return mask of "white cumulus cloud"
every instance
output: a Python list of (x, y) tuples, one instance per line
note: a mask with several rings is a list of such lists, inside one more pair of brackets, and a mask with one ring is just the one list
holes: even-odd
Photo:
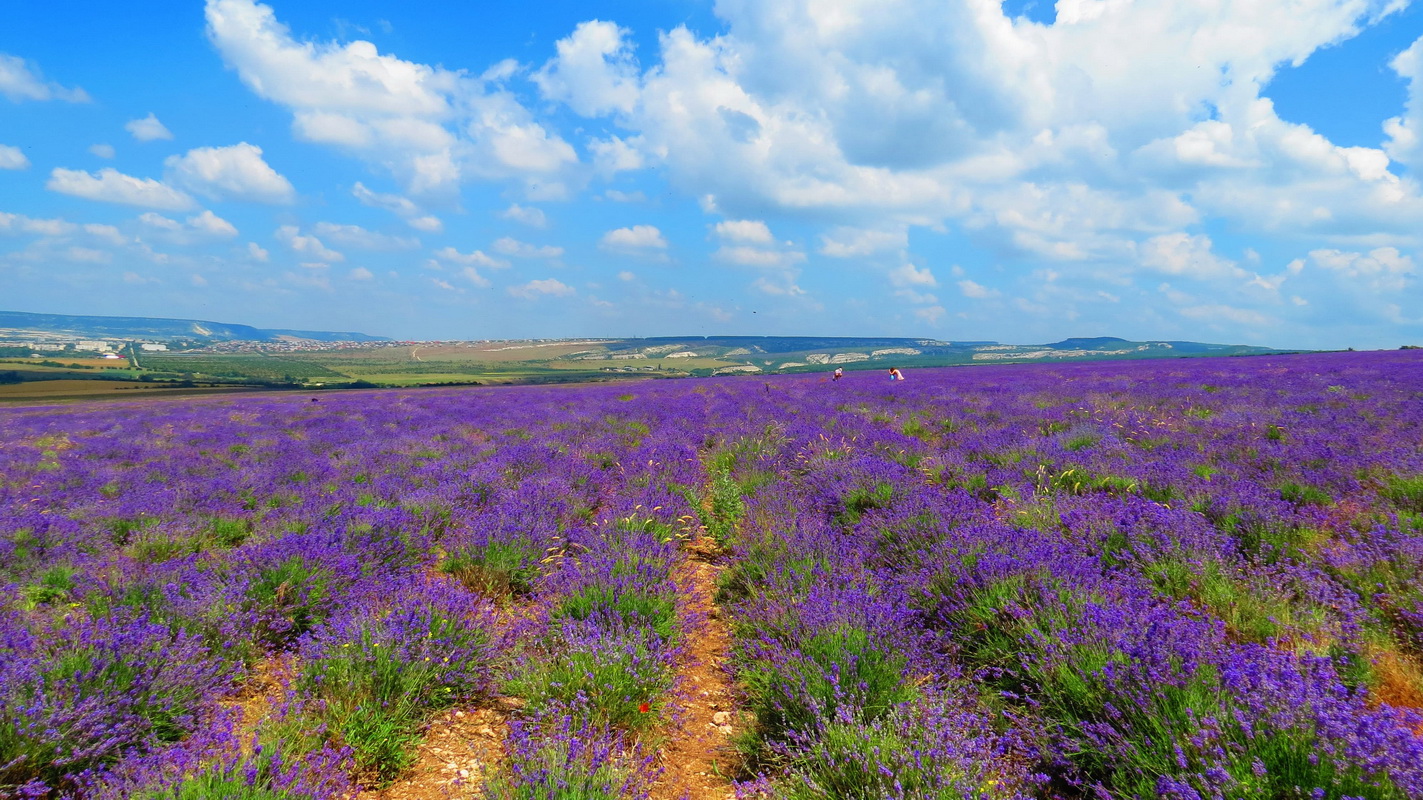
[[(610, 21), (590, 21), (565, 36), (537, 75), (544, 97), (594, 121), (585, 144), (598, 171), (608, 177), (630, 170), (657, 169), (676, 190), (729, 220), (796, 219), (826, 226), (817, 249), (827, 257), (868, 259), (909, 250), (911, 228), (936, 233), (957, 228), (997, 255), (1004, 269), (1026, 272), (1046, 261), (1064, 273), (1063, 286), (1108, 280), (1118, 294), (1144, 270), (1213, 284), (1221, 293), (1238, 289), (1252, 277), (1196, 230), (1219, 221), (1242, 233), (1313, 239), (1305, 248), (1414, 248), (1423, 229), (1423, 192), (1398, 165), (1419, 161), (1423, 86), (1423, 39), (1393, 60), (1392, 69), (1410, 84), (1407, 104), (1380, 147), (1339, 146), (1308, 126), (1281, 119), (1266, 93), (1275, 74), (1403, 10), (1401, 0), (1263, 0), (1231, 4), (1127, 0), (1060, 0), (1051, 26), (1008, 15), (994, 0), (848, 0), (722, 0), (714, 5), (720, 28), (710, 36), (675, 27), (659, 36), (656, 53), (633, 50), (631, 33)], [(777, 261), (776, 249), (761, 243), (767, 253), (725, 252), (721, 260)]]
[(506, 261), (492, 257), (480, 250), (476, 250), (466, 254), (459, 251), (452, 247), (447, 246), (433, 253), (436, 259), (454, 264), (470, 266), (481, 266), (490, 268), (501, 269), (509, 267), (510, 263)]
[(516, 203), (499, 213), (500, 218), (518, 222), (531, 227), (540, 228), (547, 228), (548, 221), (544, 212), (537, 207), (523, 206)]
[(1237, 267), (1233, 261), (1216, 256), (1212, 251), (1212, 241), (1208, 236), (1174, 233), (1151, 238), (1143, 243), (1141, 250), (1141, 263), (1146, 267), (1165, 274), (1198, 278), (1214, 278), (1228, 276), (1243, 276), (1244, 272)]
[(295, 253), (313, 258), (321, 262), (338, 262), (346, 260), (343, 254), (329, 249), (317, 237), (301, 233), (297, 226), (288, 225), (279, 227), (274, 236), (286, 245)]
[(756, 220), (729, 220), (720, 222), (715, 225), (715, 232), (722, 241), (764, 245), (774, 244), (774, 240), (768, 226), (762, 221)]
[(289, 204), (295, 199), (295, 189), (287, 179), (278, 173), (263, 159), (260, 147), (244, 142), (226, 147), (205, 147), (192, 149), (182, 156), (172, 156), (165, 160), (167, 174), (172, 182), (205, 196), (218, 199), (239, 200), (272, 204)]
[(297, 137), (347, 150), (394, 173), (414, 193), (452, 193), (461, 181), (472, 178), (523, 179), (529, 194), (561, 195), (561, 173), (579, 160), (571, 146), (538, 122), (501, 83), (513, 74), (509, 65), (499, 66), (476, 78), (465, 73), (408, 61), (383, 53), (372, 42), (360, 40), (342, 44), (293, 35), (268, 6), (251, 0), (206, 0), (207, 37), (251, 91), (290, 110)]
[(662, 233), (657, 227), (650, 225), (636, 225), (612, 230), (604, 234), (600, 241), (602, 246), (611, 249), (664, 249), (668, 248), (668, 243)]
[(868, 229), (845, 226), (838, 226), (822, 235), (820, 252), (824, 255), (839, 258), (864, 257), (887, 251), (902, 250), (908, 246), (908, 227), (900, 226), (884, 229)]
[(713, 255), (717, 259), (741, 266), (772, 269), (787, 267), (804, 261), (806, 257), (804, 253), (793, 250), (780, 250), (740, 245), (720, 247)]
[(196, 204), (192, 197), (182, 191), (157, 180), (133, 177), (119, 172), (112, 168), (105, 168), (94, 174), (79, 170), (55, 168), (46, 184), (48, 190), (92, 200), (167, 210), (187, 210), (193, 208)]
[(196, 231), (223, 238), (230, 238), (238, 235), (238, 230), (228, 221), (219, 217), (209, 210), (205, 210), (200, 213), (187, 219), (187, 224)]
[(1001, 296), (1000, 292), (968, 279), (964, 279), (957, 282), (961, 293), (966, 297), (976, 299), (985, 299)]
[(1423, 161), (1423, 36), (1420, 36), (1411, 46), (1396, 56), (1389, 65), (1408, 85), (1408, 93), (1404, 115), (1391, 118), (1384, 123), (1384, 129), (1389, 138), (1386, 147), (1389, 155), (1396, 160), (1411, 165), (1416, 165)]
[(173, 136), (169, 129), (150, 112), (145, 118), (132, 120), (125, 124), (125, 129), (137, 140), (143, 142), (158, 140), (172, 140)]
[(899, 287), (908, 287), (917, 286), (932, 287), (937, 286), (937, 281), (931, 270), (927, 268), (919, 268), (910, 263), (905, 263), (889, 272), (889, 276), (892, 285)]
[(207, 209), (198, 214), (187, 217), (185, 221), (181, 222), (154, 212), (147, 212), (140, 215), (138, 219), (156, 237), (166, 242), (183, 245), (218, 239), (229, 239), (237, 236), (239, 232), (231, 223)]
[(1392, 247), (1383, 247), (1364, 253), (1325, 249), (1310, 252), (1310, 258), (1316, 265), (1346, 278), (1373, 292), (1396, 292), (1405, 288), (1417, 270), (1413, 258)]
[(540, 258), (549, 259), (562, 257), (564, 248), (553, 246), (538, 246), (508, 237), (502, 237), (493, 243), (493, 249), (502, 254), (520, 258)]
[(535, 279), (519, 286), (509, 287), (508, 293), (513, 296), (531, 300), (543, 296), (567, 296), (576, 293), (573, 288), (553, 278)]
[(594, 20), (579, 24), (571, 35), (556, 42), (557, 55), (532, 76), (545, 98), (565, 102), (578, 113), (585, 116), (594, 116), (613, 111), (629, 112), (637, 101), (640, 89), (638, 70), (626, 38), (630, 32), (610, 22)]
[(419, 240), (412, 237), (395, 236), (368, 230), (360, 226), (327, 222), (318, 222), (314, 227), (315, 233), (341, 245), (368, 250), (391, 250), (412, 249), (419, 246)]
[(0, 169), (9, 170), (17, 170), (24, 169), (30, 166), (30, 161), (18, 147), (6, 145), (0, 145)]
[(72, 102), (88, 102), (91, 97), (81, 88), (66, 88), (56, 83), (45, 80), (39, 70), (22, 58), (0, 52), (0, 94), (14, 102), (29, 100), (42, 101), (56, 99)]
[(426, 233), (437, 233), (443, 231), (443, 223), (438, 217), (424, 214), (420, 207), (407, 198), (396, 194), (381, 193), (370, 190), (358, 181), (352, 187), (352, 195), (364, 205), (385, 210), (404, 218), (409, 226)]
[(73, 223), (59, 219), (39, 219), (20, 214), (0, 212), (0, 233), (16, 235), (21, 234), (37, 235), (50, 237), (66, 235), (78, 229)]

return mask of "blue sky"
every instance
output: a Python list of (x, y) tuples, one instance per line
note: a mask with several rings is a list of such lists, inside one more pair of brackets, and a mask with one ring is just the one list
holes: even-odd
[(1097, 335), (1327, 348), (1389, 348), (1423, 341), (1423, 9), (1407, 0), (668, 0), (442, 3), (196, 1), (108, 4), (76, 2), (9, 7), (0, 30), (0, 309), (59, 313), (162, 316), (427, 339), (715, 334), (888, 335), (1030, 343)]

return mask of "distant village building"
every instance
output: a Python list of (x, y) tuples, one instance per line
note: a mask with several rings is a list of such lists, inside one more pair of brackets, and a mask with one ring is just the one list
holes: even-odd
[(143, 343), (140, 348), (144, 351), (167, 351), (168, 349), (167, 344)]
[(75, 343), (75, 348), (79, 350), (105, 352), (111, 350), (112, 346), (109, 342), (100, 340), (80, 340)]

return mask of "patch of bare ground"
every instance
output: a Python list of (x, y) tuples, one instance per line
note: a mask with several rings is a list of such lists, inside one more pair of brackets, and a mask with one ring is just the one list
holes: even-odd
[(663, 772), (651, 788), (652, 800), (719, 800), (735, 796), (729, 779), (736, 771), (738, 757), (731, 741), (738, 723), (733, 683), (725, 668), (730, 644), (730, 632), (715, 603), (716, 577), (722, 567), (708, 561), (709, 552), (692, 546), (691, 555), (683, 565), (679, 583), (686, 588), (694, 616), (705, 621), (689, 632), (687, 656), (677, 678), (684, 706), (660, 747), (658, 759)]
[(238, 693), (223, 704), (229, 707), (237, 707), (240, 712), (238, 724), (239, 740), (244, 748), (251, 747), (252, 735), (260, 722), (268, 716), (281, 699), (286, 686), (295, 671), (295, 659), (290, 656), (273, 655), (263, 658), (254, 665), (250, 675)]
[(363, 790), (356, 795), (356, 800), (444, 800), (481, 798), (484, 779), (496, 769), (503, 758), (505, 737), (508, 729), (506, 712), (502, 709), (465, 707), (444, 712), (431, 722), (417, 750), (415, 766), (403, 777), (385, 788)]

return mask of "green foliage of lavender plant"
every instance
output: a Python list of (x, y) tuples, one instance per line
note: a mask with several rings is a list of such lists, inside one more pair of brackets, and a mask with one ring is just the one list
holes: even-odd
[(230, 549), (241, 545), (253, 534), (254, 525), (251, 519), (246, 517), (213, 517), (207, 523), (206, 536), (211, 542), (221, 548)]
[(363, 612), (350, 621), (323, 631), (302, 649), (302, 669), (293, 687), (299, 696), (319, 700), (298, 707), (299, 721), (288, 725), (320, 726), (331, 732), (339, 743), (351, 748), (357, 769), (379, 785), (390, 782), (413, 763), (413, 743), (418, 740), (420, 727), (435, 711), (474, 697), (488, 690), (496, 647), (489, 620), (462, 612), (480, 613), (469, 602), (422, 603), (406, 594), (397, 594), (407, 607)]
[(551, 620), (569, 619), (579, 621), (596, 620), (605, 622), (616, 628), (648, 630), (662, 642), (674, 643), (680, 635), (680, 626), (675, 601), (665, 588), (644, 588), (593, 583), (581, 587), (559, 600), (551, 615)]
[[(788, 590), (793, 594), (800, 594), (816, 581), (825, 575), (827, 565), (825, 559), (817, 554), (788, 553), (768, 543), (758, 541), (738, 549), (736, 561), (717, 577), (717, 601), (723, 603), (735, 602), (755, 598), (772, 585)], [(746, 537), (740, 537), (740, 541), (746, 541)]]
[(166, 533), (149, 529), (141, 529), (128, 543), (123, 549), (124, 554), (141, 563), (154, 564), (198, 553), (203, 549), (202, 539), (176, 537)]
[(482, 796), (494, 800), (647, 800), (648, 769), (645, 758), (616, 732), (605, 724), (590, 721), (553, 706), (533, 719), (513, 723), (508, 744), (508, 756), (495, 773), (487, 778), (482, 787)]
[(656, 642), (644, 635), (628, 634), (621, 636), (603, 634), (592, 640), (559, 643), (542, 658), (529, 660), (515, 670), (505, 687), (509, 693), (524, 698), (532, 714), (546, 713), (551, 709), (568, 709), (582, 719), (626, 731), (648, 730), (660, 724), (662, 710), (674, 678), (662, 658)]
[(330, 800), (349, 795), (349, 784), (337, 776), (320, 775), (345, 760), (343, 753), (327, 751), (307, 756), (298, 763), (290, 763), (295, 759), (282, 759), (283, 746), (266, 747), (258, 743), (251, 753), (235, 758), (232, 750), (216, 753), (196, 765), (189, 765), (176, 780), (152, 781), (152, 785), (132, 789), (125, 795), (133, 800), (297, 800)]
[(1100, 474), (1078, 467), (1070, 467), (1060, 471), (1038, 470), (1039, 490), (1049, 494), (1063, 493), (1077, 495), (1098, 492), (1116, 494), (1129, 494), (1142, 492), (1139, 482), (1131, 478), (1110, 474)]
[(787, 774), (777, 782), (777, 795), (794, 800), (837, 800), (841, 798), (883, 798), (897, 800), (934, 800), (1023, 797), (1022, 791), (1031, 787), (1020, 758), (1015, 760), (984, 714), (956, 709), (942, 698), (926, 699), (894, 707), (885, 717), (869, 722), (843, 719), (827, 723), (817, 736), (788, 756)]
[(269, 788), (260, 784), (252, 785), (243, 775), (225, 774), (204, 774), (185, 779), (174, 786), (143, 791), (132, 796), (136, 800), (291, 800), (291, 794), (285, 791)]
[(1328, 492), (1316, 487), (1289, 481), (1279, 487), (1280, 495), (1283, 500), (1297, 506), (1311, 505), (1322, 506), (1327, 506), (1333, 503), (1333, 499)]
[(353, 787), (347, 774), (350, 766), (347, 751), (325, 747), (296, 754), (286, 743), (255, 740), (244, 747), (236, 734), (238, 715), (229, 711), (217, 714), (204, 729), (180, 743), (123, 762), (117, 768), (84, 776), (78, 796), (93, 800), (334, 800), (351, 796)]
[(1229, 632), (1242, 641), (1265, 643), (1287, 636), (1297, 641), (1314, 642), (1327, 649), (1332, 639), (1332, 617), (1329, 610), (1302, 597), (1289, 586), (1253, 571), (1247, 573), (1242, 567), (1230, 568), (1217, 559), (1208, 558), (1164, 558), (1150, 563), (1143, 568), (1155, 587), (1166, 597), (1188, 601), (1225, 623)]
[(724, 548), (732, 542), (737, 526), (745, 513), (745, 499), (742, 487), (732, 476), (730, 467), (722, 463), (725, 459), (712, 459), (707, 468), (708, 474), (705, 498), (700, 498), (694, 493), (690, 499), (695, 500), (694, 506), (707, 533), (714, 542)]
[(743, 495), (750, 496), (776, 480), (776, 475), (766, 461), (775, 456), (786, 439), (771, 426), (761, 431), (740, 437), (713, 452), (707, 460), (706, 470), (712, 474), (723, 473), (732, 477)]
[(37, 582), (21, 589), (21, 607), (29, 611), (41, 606), (63, 604), (71, 599), (76, 588), (75, 578), (79, 571), (74, 567), (62, 564), (53, 566), (42, 572)]
[(525, 539), (491, 540), (484, 543), (462, 545), (453, 550), (440, 564), (440, 570), (454, 577), (469, 588), (493, 597), (526, 597), (531, 593), (544, 553), (533, 541)]
[(30, 785), (40, 795), (70, 786), (73, 775), (112, 764), (127, 752), (140, 752), (165, 742), (174, 742), (196, 728), (218, 693), (230, 684), (225, 664), (211, 659), (198, 641), (143, 617), (105, 620), (65, 620), (38, 636), (16, 625), (14, 619), (2, 619), (4, 640), (0, 642), (0, 794)]
[(253, 639), (261, 645), (277, 649), (286, 646), (324, 620), (334, 599), (334, 574), (302, 555), (293, 555), (276, 564), (260, 569), (246, 588), (243, 603), (244, 610), (257, 614), (259, 627)]
[[(1190, 663), (1175, 655), (1151, 665), (1142, 662), (1136, 633), (1111, 633), (1096, 626), (1112, 604), (1062, 585), (1052, 592), (1016, 593), (1010, 598), (1001, 590), (1006, 581), (964, 607), (956, 619), (969, 629), (964, 655), (1007, 692), (1031, 697), (1033, 706), (1067, 738), (1070, 757), (1086, 775), (1131, 797), (1161, 794), (1163, 783), (1207, 793), (1223, 791), (1232, 797), (1277, 798), (1292, 787), (1331, 787), (1332, 795), (1393, 800), (1408, 795), (1380, 769), (1351, 763), (1321, 732), (1321, 722), (1309, 713), (1289, 708), (1271, 709), (1269, 722), (1250, 706), (1256, 701), (1222, 665), (1210, 661)], [(1307, 681), (1330, 681), (1327, 658)], [(1347, 702), (1325, 689), (1319, 700), (1339, 704)], [(996, 632), (979, 628), (992, 619)]]
[(1387, 479), (1383, 488), (1380, 493), (1383, 497), (1389, 500), (1402, 510), (1418, 514), (1423, 514), (1423, 474), (1412, 476), (1392, 476)]
[(739, 675), (747, 693), (747, 708), (755, 713), (758, 727), (743, 745), (750, 752), (798, 734), (805, 735), (842, 716), (862, 722), (873, 722), (915, 695), (915, 688), (904, 680), (908, 661), (904, 654), (890, 651), (866, 630), (848, 625), (841, 625), (817, 633), (798, 643), (795, 650), (772, 659), (758, 659), (741, 664)]
[(105, 524), (114, 545), (121, 547), (128, 545), (133, 539), (135, 535), (154, 525), (159, 521), (155, 517), (124, 517), (108, 520)]
[(870, 486), (854, 486), (842, 498), (843, 509), (836, 515), (836, 520), (848, 527), (858, 523), (867, 510), (887, 507), (893, 502), (895, 491), (894, 485), (887, 482), (880, 482)]

